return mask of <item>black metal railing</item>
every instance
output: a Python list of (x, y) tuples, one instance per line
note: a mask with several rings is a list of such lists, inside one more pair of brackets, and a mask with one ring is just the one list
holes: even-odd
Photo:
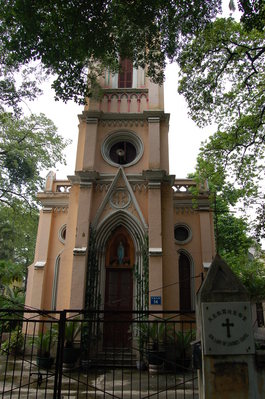
[(93, 396), (123, 398), (145, 398), (154, 396), (158, 397), (198, 397), (196, 385), (196, 371), (192, 369), (190, 343), (195, 337), (195, 316), (193, 312), (138, 312), (108, 312), (76, 310), (54, 311), (18, 310), (0, 310), (0, 396), (5, 397), (36, 397), (40, 396), (49, 398), (76, 397), (89, 398)]

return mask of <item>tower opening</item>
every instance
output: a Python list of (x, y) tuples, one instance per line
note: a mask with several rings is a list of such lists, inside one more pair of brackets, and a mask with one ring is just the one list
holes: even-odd
[(133, 72), (133, 65), (132, 61), (128, 58), (125, 58), (120, 60), (120, 68), (118, 82), (118, 87), (121, 88), (132, 88)]

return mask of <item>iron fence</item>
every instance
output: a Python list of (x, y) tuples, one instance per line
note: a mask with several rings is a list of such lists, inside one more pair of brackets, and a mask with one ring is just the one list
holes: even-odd
[(192, 369), (190, 343), (195, 337), (195, 316), (193, 312), (129, 312), (123, 311), (117, 312), (73, 310), (65, 311), (52, 311), (16, 310), (0, 310), (0, 393), (2, 397), (19, 398), (41, 397), (46, 398), (97, 398), (197, 398), (197, 373)]

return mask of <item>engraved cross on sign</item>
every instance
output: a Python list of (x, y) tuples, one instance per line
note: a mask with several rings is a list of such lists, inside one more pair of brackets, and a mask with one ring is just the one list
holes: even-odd
[(230, 338), (231, 336), (230, 327), (233, 327), (234, 325), (234, 323), (230, 323), (228, 317), (226, 320), (226, 323), (222, 323), (222, 326), (225, 327), (226, 327), (227, 331), (227, 337)]

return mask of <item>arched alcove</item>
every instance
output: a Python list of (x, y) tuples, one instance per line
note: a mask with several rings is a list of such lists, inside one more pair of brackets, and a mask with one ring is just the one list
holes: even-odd
[(194, 268), (192, 259), (190, 255), (187, 251), (183, 250), (178, 250), (179, 256), (178, 262), (179, 274), (179, 307), (181, 311), (190, 311), (194, 309)]

